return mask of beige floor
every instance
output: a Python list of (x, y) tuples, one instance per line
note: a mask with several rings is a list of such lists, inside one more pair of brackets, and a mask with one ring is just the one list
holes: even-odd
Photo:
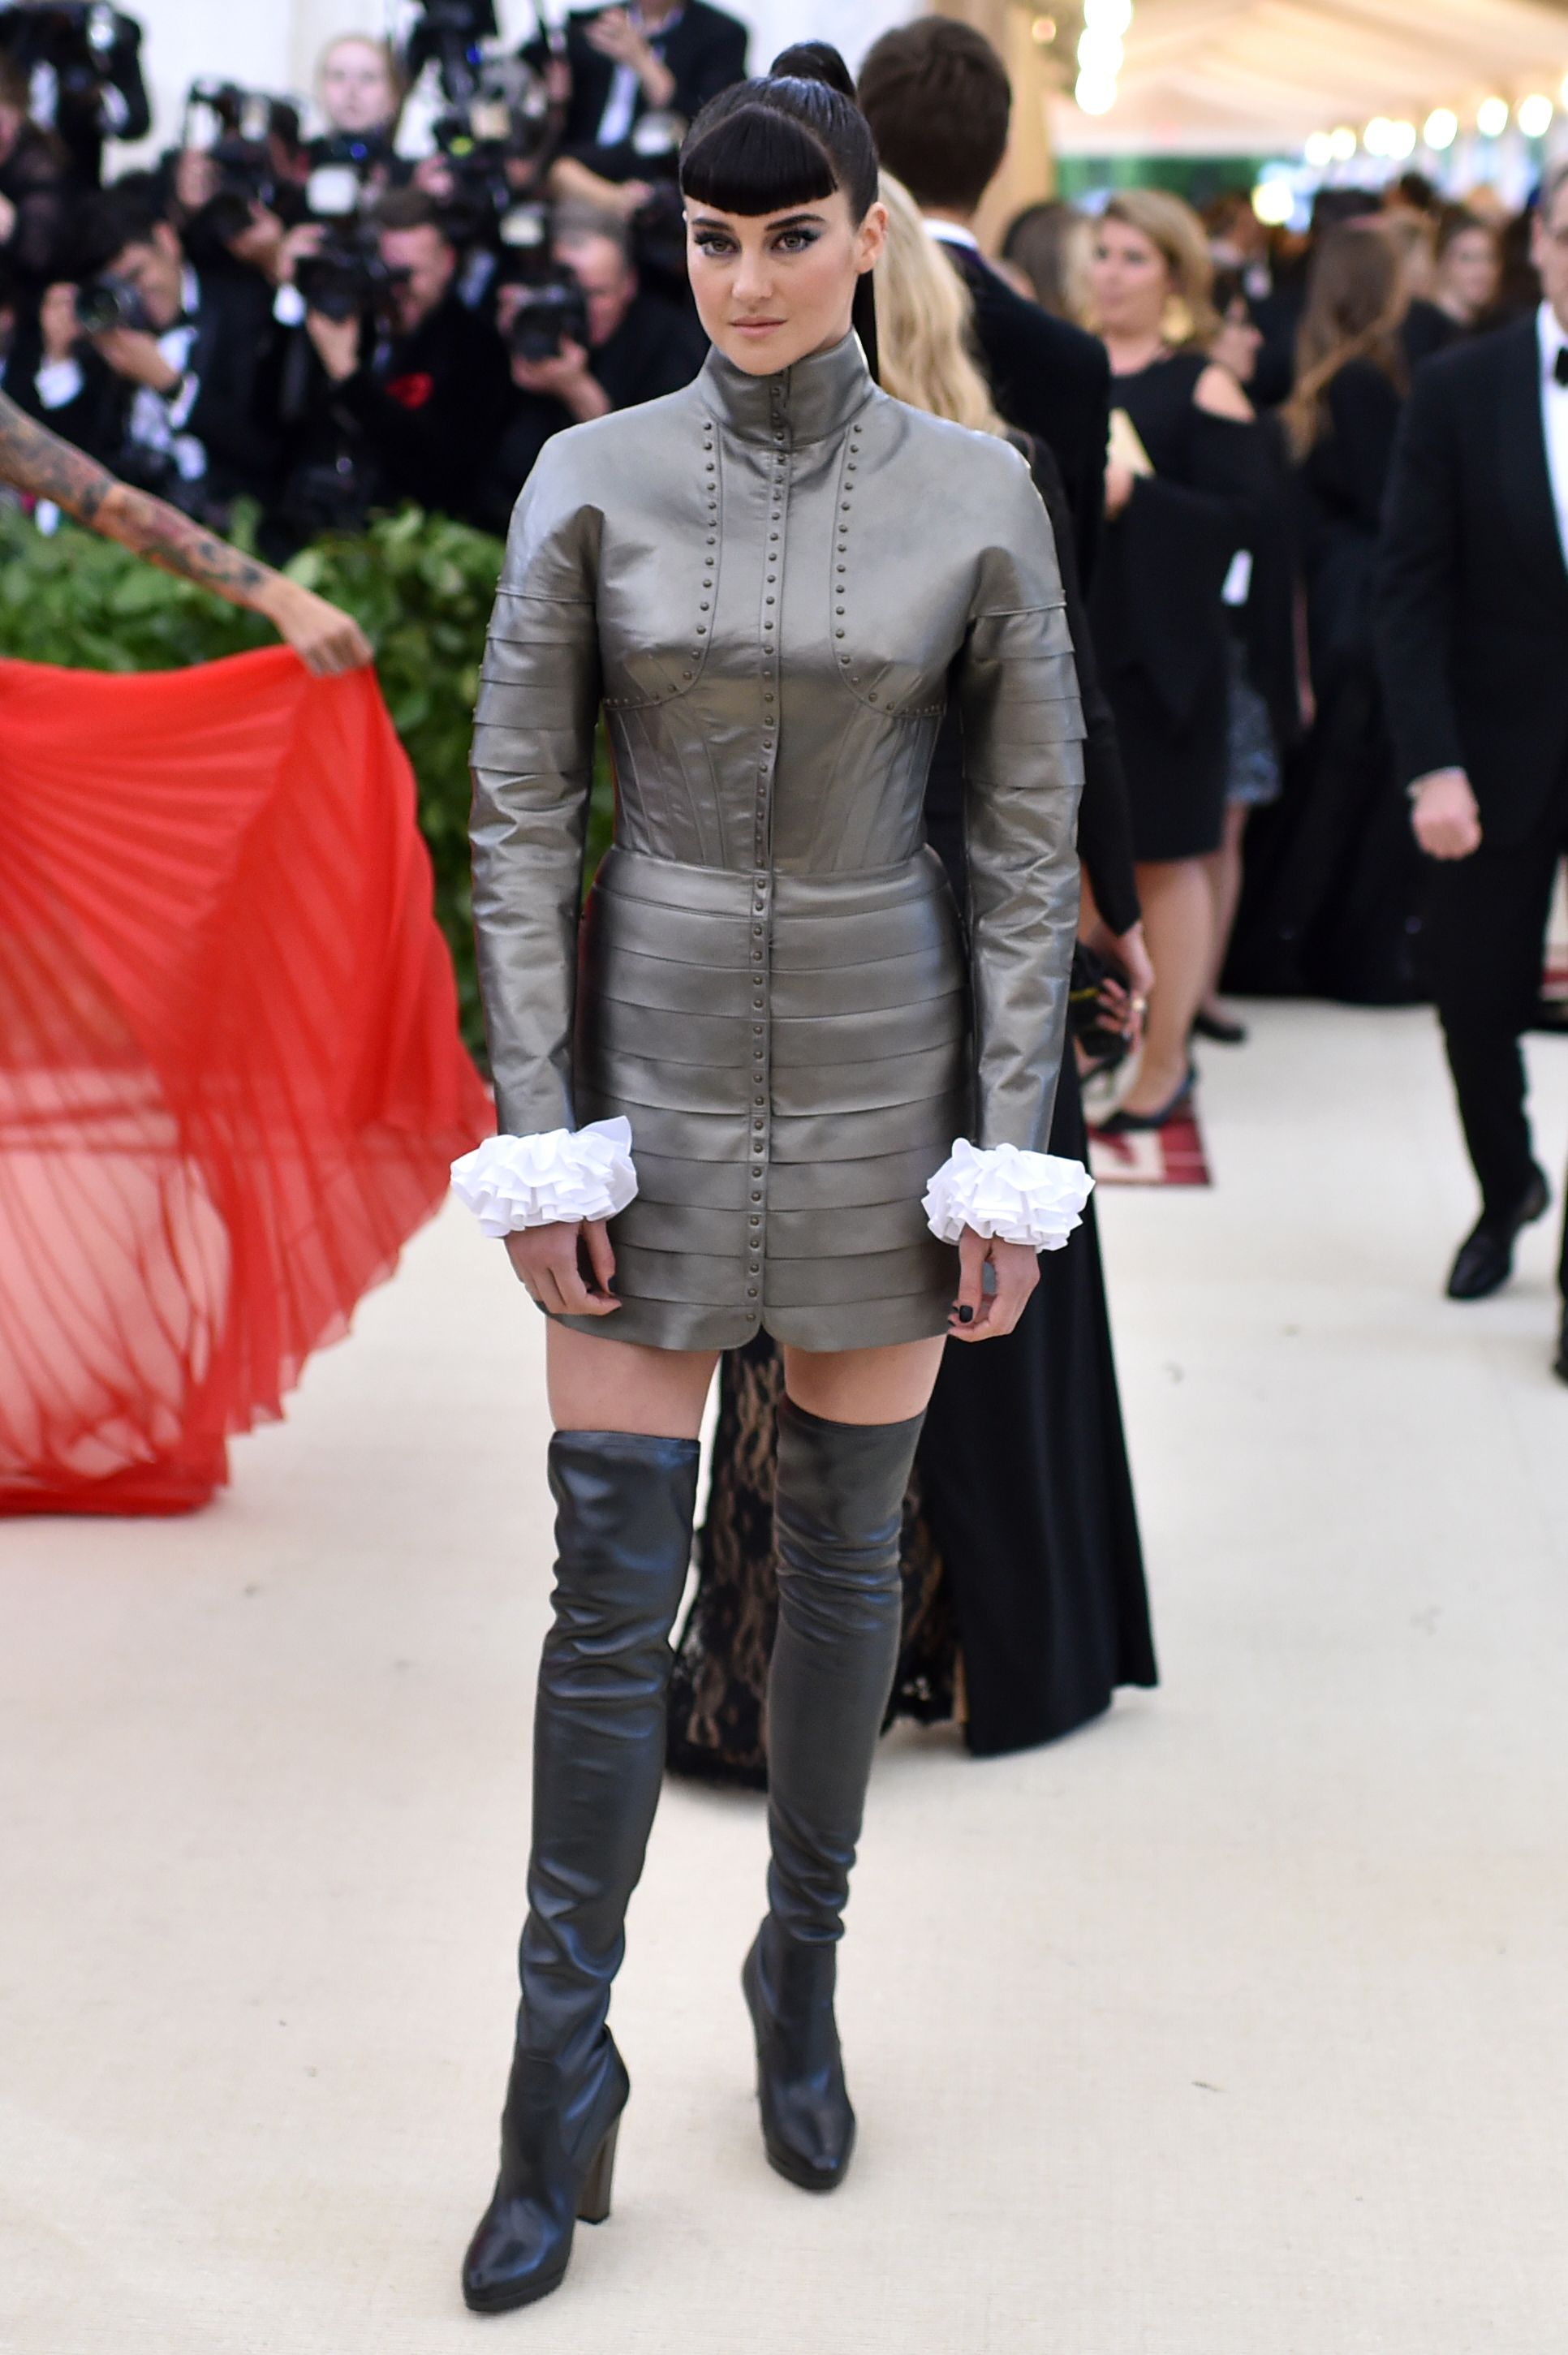
[[(825, 2205), (782, 2186), (760, 2158), (735, 1970), (757, 1910), (763, 1829), (754, 1802), (670, 1792), (635, 1921), (616, 2020), (636, 2082), (611, 2225), (584, 2236), (568, 2289), (537, 2312), (485, 2326), (457, 2306), (455, 2260), (486, 2190), (508, 2026), (526, 1815), (528, 1693), (548, 1580), (537, 1335), (485, 1245), (449, 1214), (311, 1375), (287, 1424), (239, 1447), (231, 1495), (186, 1524), (0, 1528), (0, 2347), (17, 2355), (414, 2355), (497, 2343), (603, 2355), (1558, 2355), (1567, 2345), (1564, 2004), (1568, 1941), (1568, 1393), (1547, 1376), (1552, 1239), (1532, 1233), (1509, 1295), (1465, 1311), (1435, 1296), (1470, 1201), (1427, 1018), (1265, 1008), (1245, 1054), (1206, 1057), (1214, 1191), (1105, 1198), (1103, 1207), (1167, 1684), (1055, 1750), (979, 1766), (943, 1734), (895, 1738), (881, 1758), (847, 1955), (844, 2014), (864, 2136), (852, 2184)], [(1535, 1049), (1542, 1145), (1560, 1171), (1568, 1142), (1568, 1047)]]

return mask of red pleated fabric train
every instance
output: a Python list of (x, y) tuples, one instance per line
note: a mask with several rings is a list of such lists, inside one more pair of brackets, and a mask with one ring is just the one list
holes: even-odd
[(318, 682), (281, 647), (169, 675), (106, 677), (0, 661), (0, 1512), (172, 1512), (200, 1505), (227, 1476), (226, 1438), (279, 1412), (311, 1349), (344, 1332), (353, 1306), (446, 1195), (449, 1162), (494, 1127), (486, 1092), (459, 1039), (451, 963), (432, 913), (432, 871), (416, 824), (412, 777), (370, 671)]

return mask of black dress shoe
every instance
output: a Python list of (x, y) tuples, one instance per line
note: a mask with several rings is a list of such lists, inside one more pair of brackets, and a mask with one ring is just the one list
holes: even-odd
[(1247, 1026), (1233, 1018), (1201, 1010), (1193, 1019), (1193, 1034), (1212, 1043), (1237, 1046), (1246, 1043), (1248, 1037)]
[(1453, 1264), (1446, 1285), (1447, 1297), (1456, 1300), (1475, 1300), (1491, 1295), (1505, 1284), (1512, 1272), (1515, 1242), (1520, 1231), (1544, 1215), (1550, 1199), (1545, 1177), (1538, 1169), (1521, 1202), (1512, 1213), (1499, 1214), (1485, 1211), (1462, 1244)]
[(1196, 1066), (1189, 1066), (1184, 1079), (1170, 1098), (1154, 1112), (1144, 1114), (1123, 1107), (1114, 1112), (1093, 1130), (1093, 1134), (1107, 1137), (1161, 1130), (1170, 1123), (1189, 1101), (1198, 1077)]
[(1568, 1384), (1568, 1306), (1565, 1306), (1559, 1341), (1558, 1353), (1553, 1365), (1553, 1371), (1560, 1380)]

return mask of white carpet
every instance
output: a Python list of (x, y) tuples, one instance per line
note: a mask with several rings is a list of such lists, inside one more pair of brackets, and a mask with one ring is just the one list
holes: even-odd
[[(1206, 1052), (1204, 1109), (1215, 1188), (1101, 1197), (1166, 1685), (1056, 1749), (979, 1765), (940, 1731), (883, 1747), (847, 1946), (843, 2013), (863, 2138), (851, 2183), (827, 2203), (793, 2192), (762, 2161), (736, 1972), (759, 1910), (763, 1843), (757, 1801), (668, 1792), (614, 2015), (635, 2081), (610, 2225), (582, 2234), (568, 2286), (545, 2307), (492, 2324), (462, 2313), (455, 2267), (488, 2187), (508, 2042), (526, 1827), (528, 1696), (549, 1580), (539, 1331), (489, 1247), (450, 1212), (310, 1375), (286, 1424), (240, 1444), (229, 1497), (188, 1522), (0, 1526), (0, 2348), (16, 2355), (427, 2355), (486, 2344), (645, 2355), (1552, 2355), (1566, 2343), (1563, 1990), (1568, 1948), (1568, 1392), (1549, 1377), (1555, 1236), (1535, 1230), (1509, 1294), (1467, 1309), (1440, 1300), (1442, 1273), (1473, 1208), (1428, 1017), (1262, 1008), (1247, 1050)], [(1555, 1176), (1568, 1144), (1568, 1047), (1535, 1046), (1541, 1148)]]

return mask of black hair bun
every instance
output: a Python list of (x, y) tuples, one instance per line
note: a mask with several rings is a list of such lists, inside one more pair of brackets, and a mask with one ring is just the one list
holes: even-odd
[(858, 102), (855, 81), (840, 52), (827, 42), (809, 41), (789, 46), (775, 58), (770, 69), (770, 79), (785, 78), (825, 84), (853, 102)]

